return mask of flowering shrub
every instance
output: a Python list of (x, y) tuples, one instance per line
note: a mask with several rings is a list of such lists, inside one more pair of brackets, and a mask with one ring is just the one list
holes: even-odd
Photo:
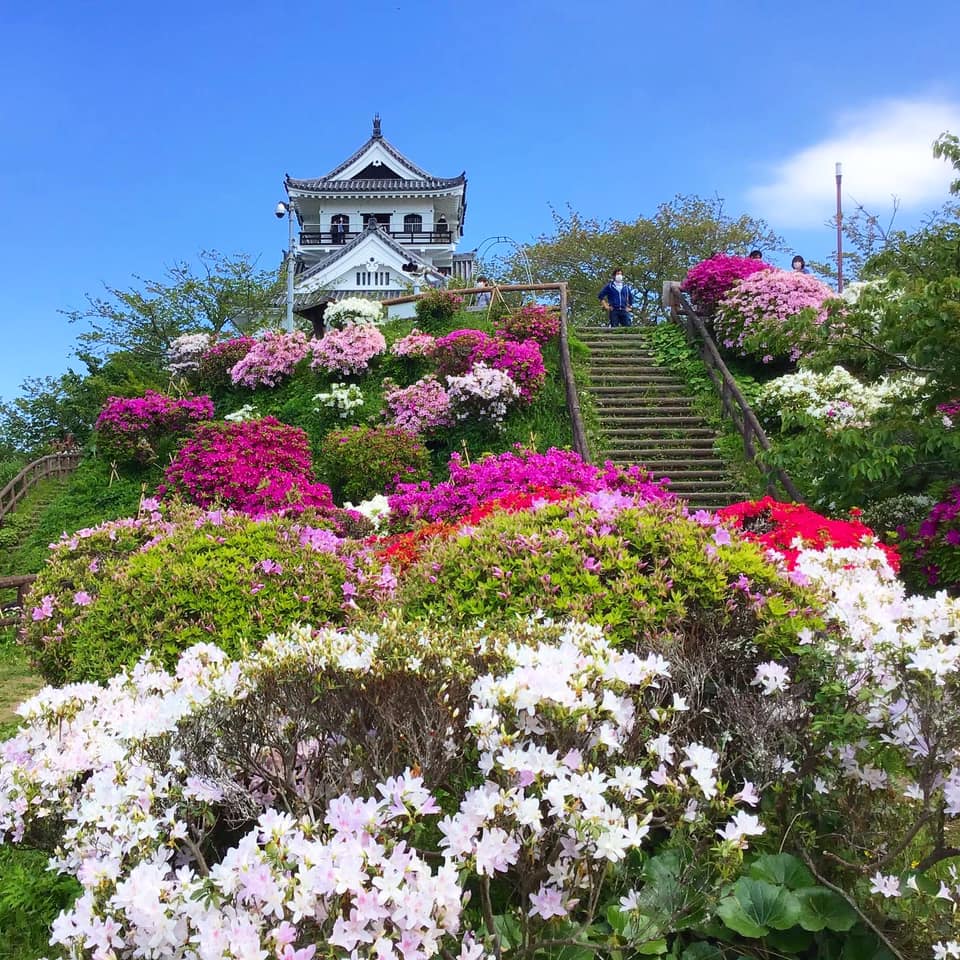
[(924, 378), (908, 374), (896, 377), (885, 377), (875, 384), (863, 384), (839, 365), (827, 373), (817, 373), (807, 370), (779, 377), (763, 385), (758, 393), (755, 408), (758, 414), (769, 422), (774, 418), (780, 418), (783, 429), (807, 426), (806, 418), (821, 421), (827, 431), (845, 427), (866, 428), (879, 411), (893, 402), (917, 400), (925, 384)]
[(451, 410), (456, 420), (475, 420), (486, 423), (497, 430), (501, 429), (510, 407), (519, 401), (521, 394), (517, 385), (508, 374), (500, 370), (489, 368), (484, 362), (478, 362), (464, 376), (448, 376), (448, 394)]
[(532, 340), (542, 345), (558, 337), (560, 326), (560, 315), (556, 310), (537, 304), (528, 304), (515, 313), (505, 315), (497, 321), (495, 328), (496, 336), (504, 340), (519, 341)]
[(423, 359), (432, 356), (436, 340), (433, 335), (422, 332), (415, 328), (410, 334), (394, 342), (390, 349), (392, 355), (401, 358)]
[(261, 415), (255, 406), (249, 403), (243, 405), (230, 413), (224, 415), (223, 420), (229, 422), (242, 422), (261, 418)]
[(316, 404), (315, 411), (320, 413), (322, 409), (334, 410), (341, 419), (348, 419), (354, 410), (363, 406), (363, 392), (356, 384), (333, 383), (328, 391), (318, 393), (314, 395), (313, 399)]
[(158, 488), (161, 495), (175, 494), (198, 506), (207, 507), (218, 505), (256, 516), (282, 509), (332, 506), (329, 489), (313, 480), (309, 440), (304, 431), (268, 418), (232, 423), (208, 423), (200, 426), (182, 447), (165, 471), (165, 482)]
[(468, 372), (473, 364), (476, 350), (490, 342), (491, 338), (483, 331), (469, 328), (455, 330), (435, 340), (431, 355), (437, 366), (438, 377), (460, 376)]
[(958, 417), (960, 417), (960, 400), (951, 400), (937, 405), (936, 410), (940, 416), (943, 426), (948, 430), (953, 428)]
[(122, 666), (133, 665), (147, 648), (169, 665), (184, 648), (215, 635), (222, 649), (236, 653), (260, 643), (278, 624), (305, 620), (342, 625), (362, 606), (392, 595), (395, 584), (372, 549), (337, 536), (348, 527), (359, 527), (335, 509), (308, 512), (296, 517), (267, 517), (257, 520), (233, 511), (178, 508), (132, 521), (114, 522), (57, 544), (32, 591), (37, 600), (22, 638), (37, 668), (51, 681), (106, 680)]
[(644, 501), (673, 499), (660, 481), (652, 481), (643, 467), (619, 468), (608, 462), (602, 468), (586, 463), (575, 453), (552, 448), (542, 453), (517, 445), (510, 451), (496, 455), (489, 455), (465, 466), (459, 453), (450, 454), (449, 480), (433, 485), (428, 482), (417, 484), (400, 484), (389, 498), (392, 515), (401, 525), (416, 522), (453, 521), (468, 514), (482, 504), (505, 497), (531, 493), (541, 496), (547, 491), (561, 491), (573, 496), (603, 490), (620, 492)]
[(297, 331), (290, 332), (268, 331), (230, 371), (233, 384), (253, 389), (263, 386), (274, 387), (292, 374), (296, 366), (309, 354), (311, 345), (304, 333)]
[(385, 320), (383, 306), (381, 302), (359, 297), (346, 297), (328, 306), (324, 314), (324, 321), (328, 326), (343, 327), (353, 324), (367, 324), (380, 325)]
[(924, 520), (920, 523), (915, 536), (911, 536), (905, 526), (900, 526), (900, 534), (905, 541), (903, 549), (905, 555), (909, 554), (912, 563), (918, 566), (929, 585), (946, 589), (954, 596), (960, 596), (960, 486), (953, 486), (932, 508)]
[(424, 332), (433, 333), (446, 329), (463, 302), (463, 298), (452, 291), (441, 289), (433, 289), (416, 301), (415, 312), (418, 327)]
[(681, 289), (688, 292), (695, 306), (703, 312), (709, 314), (713, 313), (721, 299), (727, 295), (739, 281), (760, 271), (774, 269), (763, 261), (746, 257), (718, 254), (692, 267), (681, 285)]
[(214, 412), (213, 402), (206, 395), (178, 399), (149, 390), (143, 396), (134, 398), (108, 397), (95, 422), (98, 450), (108, 458), (145, 463), (156, 458), (155, 444), (162, 438), (184, 432), (190, 424), (211, 418)]
[[(830, 287), (813, 277), (794, 271), (764, 270), (742, 280), (721, 299), (714, 324), (718, 345), (739, 356), (754, 356), (767, 363), (774, 359), (773, 349), (780, 353), (781, 348), (773, 345), (780, 328), (802, 311), (810, 309), (816, 313), (816, 323), (821, 324), (826, 320), (825, 301), (836, 296)], [(795, 344), (782, 352), (795, 362), (802, 355), (801, 349)], [(765, 336), (768, 330), (771, 334), (769, 343)]]
[(408, 432), (396, 426), (388, 425), (376, 427), (356, 426), (329, 433), (323, 440), (319, 457), (319, 468), (332, 489), (337, 500), (361, 501), (371, 496), (389, 491), (399, 481), (417, 481), (429, 475), (429, 454), (422, 442)]
[(216, 343), (201, 355), (198, 365), (197, 380), (202, 387), (211, 391), (221, 391), (234, 385), (230, 371), (240, 362), (258, 342), (254, 337), (239, 337)]
[(495, 339), (480, 343), (475, 347), (471, 359), (471, 366), (481, 362), (493, 368), (507, 373), (519, 389), (521, 400), (525, 403), (530, 403), (542, 387), (546, 377), (546, 371), (539, 344), (532, 340), (519, 342)]
[(312, 368), (336, 375), (352, 376), (366, 372), (372, 359), (386, 351), (386, 342), (381, 332), (373, 324), (357, 323), (346, 327), (342, 330), (330, 330), (320, 340), (313, 343), (313, 359), (311, 363)]
[(183, 334), (175, 339), (170, 343), (167, 352), (167, 370), (175, 376), (192, 374), (198, 372), (201, 357), (208, 351), (213, 342), (213, 336), (208, 333)]
[(899, 570), (899, 555), (893, 547), (877, 543), (875, 533), (855, 517), (849, 520), (833, 520), (819, 514), (802, 504), (779, 502), (768, 496), (756, 501), (745, 501), (722, 508), (716, 512), (718, 517), (741, 532), (744, 537), (762, 544), (784, 557), (788, 569), (794, 569), (801, 550), (822, 550), (828, 547), (851, 548), (876, 544), (893, 571)]
[(409, 387), (402, 388), (388, 380), (384, 381), (384, 400), (386, 407), (384, 414), (388, 421), (413, 435), (428, 434), (451, 424), (453, 420), (450, 410), (450, 401), (442, 384), (431, 376), (420, 380)]

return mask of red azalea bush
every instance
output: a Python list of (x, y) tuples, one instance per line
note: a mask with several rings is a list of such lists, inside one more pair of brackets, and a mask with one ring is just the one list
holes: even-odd
[(312, 507), (327, 509), (333, 506), (329, 488), (316, 482), (312, 474), (309, 440), (304, 431), (269, 417), (257, 420), (201, 424), (183, 445), (165, 472), (165, 483), (158, 488), (161, 495), (177, 494), (189, 502), (204, 507), (218, 505), (241, 511), (255, 517), (280, 510)]
[(759, 271), (772, 269), (770, 265), (762, 261), (746, 257), (718, 254), (692, 267), (681, 285), (681, 289), (689, 294), (695, 306), (704, 313), (712, 314), (720, 301), (734, 286), (738, 281)]
[(390, 489), (399, 481), (416, 482), (429, 476), (429, 453), (423, 442), (402, 428), (391, 425), (374, 426), (355, 426), (329, 433), (322, 442), (320, 453), (320, 470), (332, 489), (337, 501), (357, 503)]
[(544, 384), (546, 377), (546, 370), (539, 344), (531, 339), (519, 342), (488, 338), (485, 342), (479, 343), (474, 350), (471, 359), (471, 366), (481, 361), (489, 367), (500, 370), (508, 374), (519, 388), (521, 401), (525, 403), (531, 402)]
[(436, 340), (431, 349), (430, 355), (437, 365), (437, 374), (441, 381), (448, 376), (460, 376), (466, 374), (473, 364), (475, 351), (484, 346), (492, 340), (484, 331), (473, 329), (457, 329)]
[(604, 490), (613, 491), (646, 501), (673, 499), (660, 481), (653, 481), (645, 469), (636, 465), (624, 470), (608, 462), (602, 468), (586, 463), (576, 453), (552, 448), (542, 454), (517, 444), (512, 451), (487, 456), (476, 462), (464, 464), (459, 453), (452, 454), (449, 463), (449, 480), (433, 485), (428, 482), (399, 484), (394, 494), (389, 497), (392, 518), (399, 525), (409, 525), (418, 522), (452, 521), (466, 516), (485, 503), (504, 502), (504, 498), (531, 495), (552, 499), (555, 492), (574, 496), (584, 493)]
[(132, 398), (108, 397), (95, 423), (98, 450), (108, 458), (144, 463), (156, 457), (155, 445), (158, 440), (184, 432), (190, 424), (211, 418), (214, 412), (213, 404), (208, 396), (175, 398), (149, 390), (142, 396)]
[(896, 550), (878, 541), (873, 531), (854, 516), (849, 520), (833, 520), (816, 513), (803, 504), (779, 502), (768, 496), (756, 501), (744, 501), (717, 510), (717, 516), (740, 531), (747, 538), (785, 555), (788, 570), (793, 570), (800, 550), (794, 545), (799, 539), (804, 549), (847, 548), (863, 547), (869, 541), (883, 551), (891, 568), (895, 571), (899, 571), (900, 559)]
[(530, 304), (523, 307), (517, 312), (502, 317), (495, 326), (495, 333), (500, 339), (515, 341), (533, 340), (542, 345), (558, 337), (560, 326), (560, 315), (556, 310), (537, 304)]
[(252, 337), (240, 337), (218, 342), (201, 355), (196, 379), (203, 388), (214, 392), (224, 390), (232, 386), (231, 371), (236, 364), (245, 357), (258, 341)]
[(906, 528), (902, 527), (897, 531), (904, 542), (905, 556), (909, 556), (912, 564), (916, 563), (929, 586), (945, 589), (954, 596), (960, 596), (960, 485), (952, 487), (921, 523), (915, 537), (910, 536)]

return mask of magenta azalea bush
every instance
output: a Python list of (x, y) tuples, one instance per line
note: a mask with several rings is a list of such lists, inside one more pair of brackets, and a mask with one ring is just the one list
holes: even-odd
[[(718, 345), (739, 356), (753, 356), (767, 363), (774, 359), (773, 348), (764, 339), (764, 330), (779, 331), (788, 321), (804, 310), (812, 309), (817, 312), (816, 323), (822, 324), (826, 318), (825, 301), (836, 295), (829, 286), (813, 277), (796, 271), (764, 270), (743, 280), (722, 298), (714, 322), (714, 328)], [(789, 359), (795, 361), (802, 353), (795, 344), (789, 351)]]
[(761, 260), (752, 259), (747, 257), (718, 254), (692, 267), (681, 285), (681, 289), (689, 294), (695, 306), (703, 313), (712, 314), (721, 299), (731, 291), (737, 282), (760, 271), (774, 269)]
[(952, 487), (931, 510), (929, 514), (920, 524), (915, 537), (909, 536), (905, 528), (900, 529), (899, 534), (906, 542), (902, 552), (906, 561), (917, 565), (930, 586), (945, 589), (955, 596), (960, 596), (960, 485)]
[(496, 336), (503, 340), (516, 341), (532, 340), (542, 345), (558, 337), (560, 326), (560, 313), (545, 306), (537, 304), (528, 304), (515, 313), (502, 317), (495, 326)]
[(534, 493), (542, 491), (566, 491), (573, 495), (601, 491), (615, 492), (636, 498), (640, 503), (674, 499), (662, 481), (654, 481), (643, 467), (620, 468), (608, 461), (601, 467), (587, 463), (577, 453), (551, 448), (542, 454), (517, 444), (510, 451), (485, 457), (473, 463), (465, 463), (459, 454), (453, 452), (448, 465), (449, 479), (435, 485), (425, 481), (417, 484), (401, 483), (389, 498), (392, 518), (397, 525), (406, 526), (414, 522), (450, 521), (465, 515), (479, 505), (511, 494)]
[(384, 380), (384, 400), (386, 407), (384, 414), (388, 421), (413, 435), (428, 434), (451, 424), (453, 419), (450, 409), (450, 401), (444, 386), (434, 377), (428, 376), (405, 388), (399, 387), (390, 380)]
[(470, 328), (453, 331), (435, 341), (431, 355), (437, 366), (437, 374), (441, 379), (451, 376), (460, 376), (467, 373), (475, 361), (476, 351), (490, 342), (491, 338), (482, 331)]
[(235, 509), (255, 517), (280, 510), (310, 507), (328, 508), (333, 506), (329, 488), (316, 482), (313, 476), (309, 440), (304, 431), (269, 418), (230, 423), (222, 422), (201, 424), (183, 445), (165, 472), (165, 481), (158, 490), (162, 496), (178, 495), (188, 502), (202, 507), (221, 506)]
[(312, 344), (313, 359), (311, 363), (312, 368), (334, 375), (355, 376), (366, 372), (372, 359), (386, 352), (386, 342), (382, 333), (374, 325), (363, 323), (350, 325), (340, 330), (330, 330), (319, 340)]
[(240, 362), (258, 342), (254, 337), (239, 337), (222, 341), (213, 345), (200, 356), (196, 375), (197, 381), (203, 388), (213, 391), (223, 390), (232, 386), (231, 370)]
[(505, 372), (517, 386), (523, 403), (530, 403), (542, 387), (546, 378), (546, 370), (539, 344), (533, 340), (525, 340), (520, 342), (489, 338), (477, 344), (471, 356), (471, 367), (481, 362), (494, 369)]
[(107, 399), (95, 423), (98, 450), (106, 457), (122, 461), (148, 462), (156, 457), (155, 443), (162, 438), (184, 432), (190, 424), (209, 419), (214, 415), (214, 405), (208, 396), (175, 398), (149, 390), (143, 396), (131, 398), (111, 397)]
[(276, 331), (268, 331), (230, 371), (233, 384), (255, 389), (262, 386), (274, 387), (292, 374), (298, 363), (310, 353), (310, 343), (305, 335), (299, 331), (288, 332)]

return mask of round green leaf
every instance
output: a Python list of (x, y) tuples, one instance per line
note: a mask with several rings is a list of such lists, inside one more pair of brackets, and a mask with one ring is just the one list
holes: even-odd
[(833, 891), (821, 886), (814, 886), (797, 890), (795, 894), (800, 905), (800, 913), (798, 921), (804, 930), (815, 932), (826, 928), (833, 931), (845, 932), (851, 929), (857, 921), (857, 914), (844, 899)]
[(786, 853), (779, 854), (763, 854), (750, 864), (748, 872), (751, 877), (774, 884), (780, 884), (791, 890), (813, 886), (815, 882), (814, 877), (803, 863), (798, 858)]
[(735, 882), (733, 889), (733, 897), (722, 900), (717, 912), (726, 925), (745, 936), (757, 938), (766, 935), (770, 929), (787, 929), (797, 923), (800, 911), (799, 903), (793, 894), (781, 886), (746, 877)]

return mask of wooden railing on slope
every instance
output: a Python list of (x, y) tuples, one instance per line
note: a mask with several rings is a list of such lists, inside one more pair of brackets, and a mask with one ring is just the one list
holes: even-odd
[(783, 469), (769, 466), (757, 457), (757, 447), (769, 452), (771, 445), (755, 414), (730, 373), (701, 317), (696, 313), (676, 282), (666, 282), (663, 289), (663, 302), (670, 310), (672, 318), (684, 331), (688, 342), (696, 348), (715, 387), (726, 412), (742, 436), (746, 456), (765, 475), (767, 494), (778, 499), (786, 498), (796, 502), (802, 502), (802, 498), (790, 477)]
[[(483, 293), (496, 296), (501, 292), (534, 292), (539, 293), (554, 292), (559, 294), (560, 320), (559, 344), (561, 376), (564, 382), (567, 410), (570, 417), (573, 449), (585, 462), (590, 462), (590, 453), (578, 397), (569, 351), (567, 316), (568, 310), (567, 282), (534, 284), (505, 284), (452, 290), (460, 297)], [(382, 301), (387, 307), (413, 303), (427, 295), (429, 292), (394, 298)]]
[(82, 458), (82, 452), (78, 450), (47, 455), (27, 464), (0, 492), (0, 525), (7, 513), (11, 511), (33, 485), (46, 478), (53, 476), (66, 476), (74, 471)]
[(5, 593), (16, 590), (16, 598), (15, 602), (0, 599), (0, 627), (14, 626), (20, 623), (26, 595), (31, 585), (36, 579), (36, 574), (0, 577), (0, 592)]

